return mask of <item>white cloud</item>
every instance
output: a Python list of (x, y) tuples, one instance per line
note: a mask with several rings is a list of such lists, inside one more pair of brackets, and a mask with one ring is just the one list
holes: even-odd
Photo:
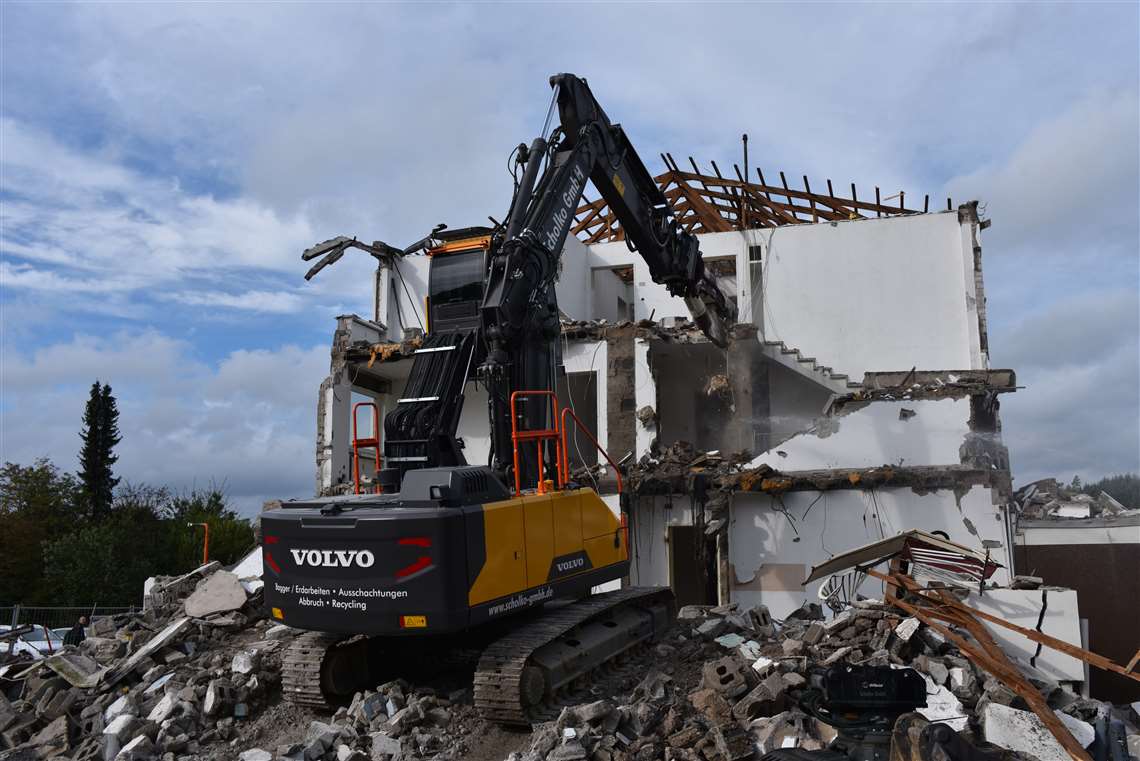
[[(62, 293), (101, 291), (144, 292), (180, 283), (189, 278), (222, 281), (238, 272), (289, 273), (298, 270), (297, 253), (316, 237), (304, 215), (280, 216), (265, 206), (244, 197), (223, 200), (182, 190), (177, 182), (143, 175), (106, 160), (81, 154), (28, 125), (7, 118), (1, 122), (5, 149), (0, 154), (2, 190), (13, 197), (5, 202), (0, 243), (6, 259), (0, 272), (7, 288), (58, 291)], [(285, 294), (272, 311), (297, 310), (303, 302), (298, 294)]]
[(304, 303), (304, 299), (296, 293), (273, 291), (252, 290), (237, 294), (218, 292), (183, 292), (171, 294), (170, 298), (181, 303), (194, 306), (222, 307), (231, 309), (270, 313), (288, 313), (298, 311)]
[[(548, 104), (547, 75), (562, 70), (587, 76), (610, 116), (627, 129), (652, 172), (660, 170), (658, 150), (715, 160), (730, 174), (747, 130), (753, 165), (843, 187), (856, 180), (862, 193), (906, 191), (911, 199), (947, 184), (957, 202), (973, 195), (987, 202), (995, 225), (984, 234), (991, 345), (997, 365), (1004, 353), (1032, 386), (1008, 401), (1007, 437), (1057, 416), (1053, 389), (1069, 388), (1068, 409), (1095, 410), (1106, 394), (1087, 378), (1128, 366), (1125, 350), (1074, 347), (1064, 356), (1033, 331), (1068, 333), (1099, 347), (1095, 302), (1070, 303), (1074, 294), (1136, 287), (1137, 6), (898, 6), (596, 5), (579, 14), (563, 6), (458, 5), (278, 6), (190, 4), (138, 5), (0, 4), (4, 109), (0, 123), (0, 246), (6, 317), (46, 324), (53, 312), (95, 312), (132, 326), (115, 345), (91, 337), (46, 348), (40, 378), (64, 360), (51, 354), (63, 347), (88, 375), (102, 366), (84, 343), (134, 369), (150, 388), (178, 389), (174, 399), (145, 393), (132, 411), (156, 431), (147, 435), (212, 469), (214, 450), (237, 447), (218, 431), (253, 435), (231, 419), (235, 396), (217, 390), (243, 368), (264, 378), (279, 358), (237, 353), (215, 368), (194, 361), (208, 346), (167, 346), (138, 327), (171, 319), (150, 301), (200, 306), (187, 328), (223, 313), (263, 326), (285, 314), (368, 313), (370, 259), (356, 251), (304, 286), (299, 251), (339, 233), (408, 243), (442, 220), (459, 227), (502, 214), (509, 199), (506, 153), (538, 132)], [(35, 385), (37, 355), (16, 356), (11, 337), (34, 334), (24, 324), (5, 331), (5, 424), (8, 442), (66, 441), (69, 453), (83, 388), (47, 390)], [(1107, 419), (1134, 421), (1137, 405), (1119, 393), (1112, 413), (1061, 420), (1065, 438), (1097, 442)], [(275, 421), (282, 438), (305, 452), (300, 473), (311, 473), (311, 398), (301, 417)], [(1063, 458), (1042, 452), (1032, 433), (1012, 442), (1018, 472), (1062, 467)], [(7, 409), (34, 404), (66, 408), (59, 434)], [(1108, 325), (1111, 335), (1136, 341), (1136, 319)], [(175, 363), (161, 382), (146, 356)], [(280, 479), (276, 469), (259, 485), (241, 486), (261, 495)], [(159, 474), (186, 475), (154, 455)], [(288, 343), (261, 332), (250, 343)], [(1048, 316), (1027, 318), (1040, 304), (1050, 305)]]
[(1120, 472), (1140, 472), (1140, 343), (1137, 339), (1137, 322), (1140, 317), (1140, 301), (1135, 290), (1120, 290), (1079, 296), (1046, 305), (995, 336), (995, 365), (1015, 367), (1022, 390), (1002, 399), (1003, 440), (1009, 445), (1016, 480), (1022, 483), (1049, 476), (1067, 479), (1078, 473), (1085, 482)]
[(29, 356), (6, 349), (0, 381), (3, 391), (3, 421), (0, 425), (0, 460), (26, 463), (45, 455), (64, 468), (74, 469), (79, 446), (78, 432), (88, 386), (95, 378), (111, 385), (119, 403), (122, 440), (116, 473), (126, 481), (167, 485), (179, 490), (222, 482), (235, 502), (251, 509), (267, 494), (280, 498), (311, 496), (314, 490), (315, 395), (328, 366), (327, 348), (285, 345), (272, 350), (231, 352), (214, 368), (195, 359), (192, 345), (154, 331), (107, 336), (77, 336), (74, 340), (43, 347)]
[(1105, 245), (1112, 247), (1110, 254), (1119, 255), (1123, 246), (1134, 261), (1140, 199), (1137, 176), (1140, 153), (1137, 131), (1140, 126), (1140, 96), (1134, 89), (1112, 92), (1098, 91), (1072, 104), (1054, 118), (1041, 123), (1004, 159), (949, 181), (948, 193), (957, 198), (982, 198), (996, 223), (987, 238), (998, 245), (995, 250), (1003, 252), (1032, 245), (1034, 257), (1062, 254), (1075, 267), (1073, 259), (1102, 253)]

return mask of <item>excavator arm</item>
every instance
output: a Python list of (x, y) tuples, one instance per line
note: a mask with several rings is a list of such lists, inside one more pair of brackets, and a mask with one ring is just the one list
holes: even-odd
[[(628, 244), (646, 261), (653, 281), (665, 285), (671, 294), (683, 297), (696, 323), (715, 344), (724, 347), (736, 310), (704, 266), (696, 237), (678, 227), (667, 200), (650, 175), (621, 126), (611, 123), (584, 80), (569, 73), (552, 76), (561, 125), (548, 139), (537, 137), (528, 150), (519, 151), (526, 165), (514, 197), (503, 236), (490, 261), (481, 317), (488, 354), (479, 372), (489, 391), (493, 466), (504, 478), (512, 465), (510, 396), (513, 391), (553, 388), (559, 322), (555, 291), (562, 250), (588, 179), (593, 182), (621, 223)], [(528, 430), (550, 428), (547, 400), (539, 398), (525, 401), (518, 425)], [(526, 452), (520, 465), (522, 481), (533, 483), (537, 473), (536, 456)]]

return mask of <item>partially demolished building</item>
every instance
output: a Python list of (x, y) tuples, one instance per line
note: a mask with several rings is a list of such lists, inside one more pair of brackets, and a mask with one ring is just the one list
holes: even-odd
[[(557, 292), (564, 327), (558, 392), (625, 471), (632, 529), (632, 584), (673, 585), (680, 603), (763, 603), (780, 618), (817, 593), (819, 584), (801, 586), (811, 567), (837, 551), (912, 528), (938, 533), (988, 554), (1002, 566), (994, 580), (1007, 581), (1014, 569), (1009, 460), (1000, 438), (999, 396), (1017, 388), (1013, 371), (989, 368), (980, 235), (987, 226), (973, 202), (938, 212), (907, 207), (903, 195), (861, 201), (853, 185), (849, 197), (813, 192), (805, 177), (803, 189), (744, 180), (682, 170), (671, 157), (663, 157), (669, 170), (656, 177), (683, 226), (698, 235), (705, 261), (737, 304), (740, 318), (726, 352), (709, 343), (687, 320), (685, 305), (652, 280), (602, 200), (584, 204), (565, 247)], [(399, 400), (423, 326), (428, 256), (407, 256), (377, 269), (372, 316), (340, 316), (333, 344), (331, 373), (322, 385), (318, 405), (317, 486), (322, 495), (353, 490), (353, 404), (372, 400), (382, 415)], [(459, 430), (469, 463), (487, 460), (486, 395), (471, 378)], [(585, 470), (617, 508), (616, 478), (582, 436), (571, 444), (571, 465)], [(357, 438), (373, 437), (365, 415), (360, 416)]]

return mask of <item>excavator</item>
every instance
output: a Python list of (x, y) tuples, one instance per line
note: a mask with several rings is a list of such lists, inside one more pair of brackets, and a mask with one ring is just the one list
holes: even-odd
[[(383, 421), (383, 467), (377, 475), (380, 492), (292, 501), (261, 515), (266, 607), (275, 620), (304, 631), (283, 655), (282, 679), (287, 700), (325, 708), (376, 682), (379, 673), (417, 657), (443, 662), (455, 651), (477, 649), (473, 694), (476, 707), (487, 719), (506, 725), (527, 725), (554, 695), (659, 634), (669, 625), (675, 604), (668, 588), (627, 588), (591, 595), (596, 586), (626, 577), (631, 566), (625, 501), (616, 514), (595, 490), (573, 480), (565, 437), (577, 420), (571, 407), (560, 410), (555, 390), (560, 322), (555, 290), (564, 243), (589, 180), (619, 218), (628, 246), (645, 260), (653, 280), (684, 300), (695, 322), (714, 343), (724, 348), (736, 311), (703, 262), (696, 237), (682, 229), (622, 127), (610, 121), (583, 78), (560, 73), (549, 80), (554, 92), (548, 126), (556, 106), (560, 124), (516, 150), (514, 190), (508, 214), (495, 228), (438, 229), (418, 244), (430, 257), (426, 333), (401, 396)], [(473, 379), (487, 388), (490, 431), (488, 463), (469, 464), (456, 435), (466, 384)], [(306, 251), (306, 260), (324, 254), (309, 276), (344, 253), (344, 238)], [(396, 256), (408, 251), (373, 243), (373, 254)]]

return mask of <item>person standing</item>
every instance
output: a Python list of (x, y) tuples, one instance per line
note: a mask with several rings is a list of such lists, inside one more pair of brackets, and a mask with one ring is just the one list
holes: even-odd
[(86, 639), (85, 628), (88, 623), (88, 619), (85, 615), (80, 617), (78, 621), (68, 632), (64, 637), (63, 644), (66, 645), (78, 646)]

